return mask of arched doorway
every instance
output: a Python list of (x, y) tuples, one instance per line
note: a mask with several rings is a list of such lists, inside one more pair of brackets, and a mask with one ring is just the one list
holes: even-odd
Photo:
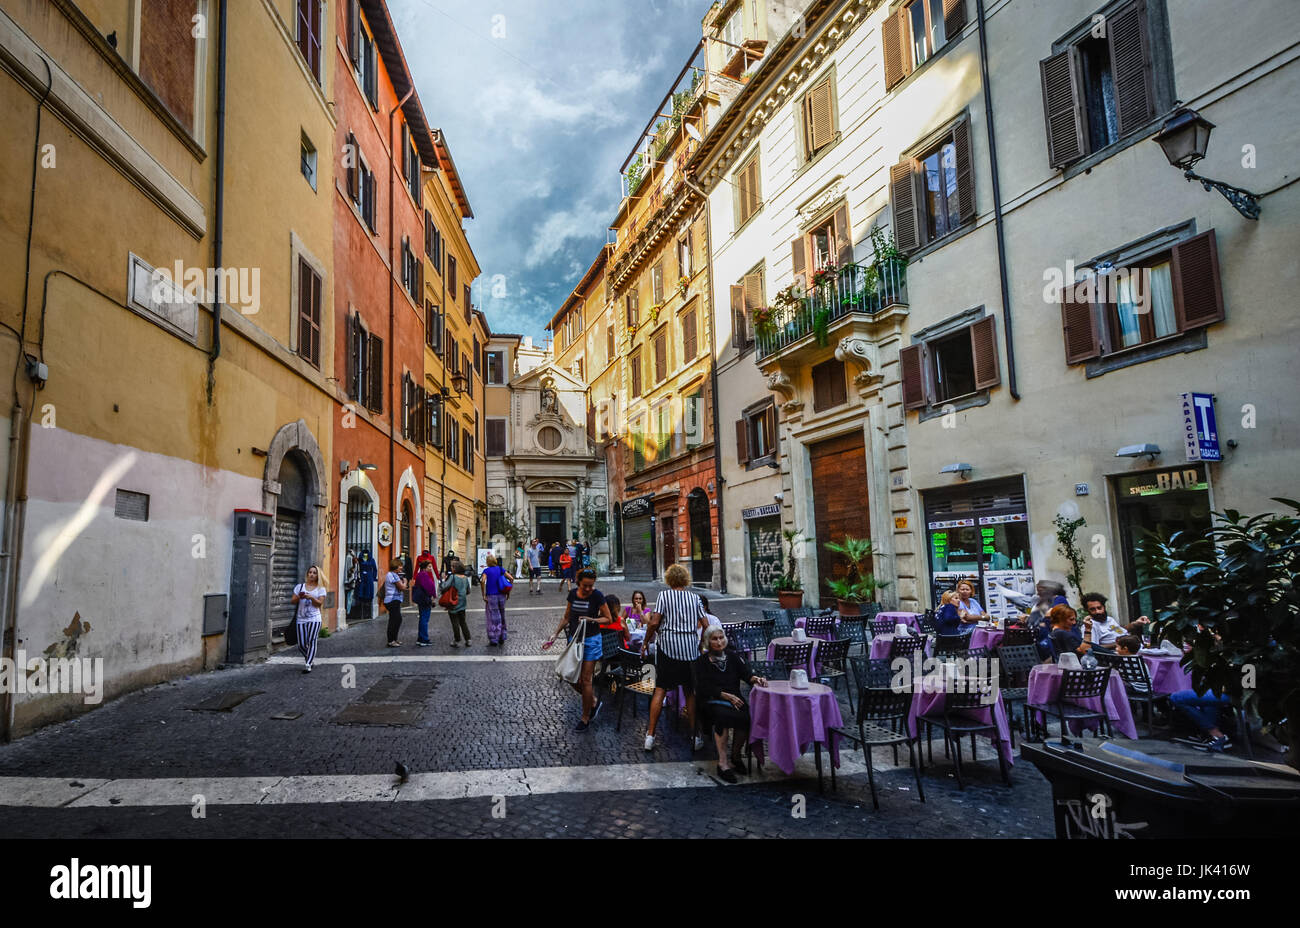
[(272, 636), (282, 635), (285, 628), (294, 620), (296, 608), (292, 600), (294, 586), (302, 580), (307, 566), (306, 560), (312, 556), (310, 541), (304, 530), (308, 504), (308, 463), (300, 452), (294, 450), (284, 456), (277, 475), (280, 491), (276, 502), (271, 573), (270, 613)]
[(697, 488), (688, 496), (688, 511), (690, 530), (692, 573), (693, 582), (699, 584), (711, 583), (713, 578), (711, 523), (709, 501), (703, 490)]
[(612, 542), (613, 566), (621, 567), (623, 563), (621, 504), (615, 503), (613, 509), (613, 521)]
[(402, 557), (410, 559), (413, 564), (414, 558), (412, 548), (412, 528), (414, 521), (414, 513), (410, 501), (403, 500), (401, 508), (401, 520), (399, 530), (399, 550)]
[[(376, 513), (371, 497), (366, 491), (358, 487), (354, 487), (348, 491), (345, 530), (345, 547), (343, 552), (345, 577), (349, 575), (351, 559), (355, 557), (360, 560), (364, 552), (369, 552), (373, 559), (375, 555), (375, 533)], [(348, 623), (371, 618), (372, 599), (363, 601), (354, 596), (355, 588), (346, 592), (352, 597), (347, 618)]]

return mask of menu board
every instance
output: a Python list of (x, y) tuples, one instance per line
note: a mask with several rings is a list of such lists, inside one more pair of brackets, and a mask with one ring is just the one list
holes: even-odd
[(1006, 601), (1000, 592), (995, 591), (995, 585), (1008, 588), (1014, 592), (1032, 597), (1036, 595), (1033, 570), (990, 570), (984, 572), (984, 597), (983, 604), (987, 613), (996, 618), (1008, 618), (1023, 613), (1021, 609)]

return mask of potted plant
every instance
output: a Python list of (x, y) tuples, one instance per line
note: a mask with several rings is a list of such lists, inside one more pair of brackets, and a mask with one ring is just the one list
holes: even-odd
[(753, 321), (755, 333), (759, 338), (767, 339), (774, 336), (778, 330), (775, 321), (775, 309), (767, 307), (762, 307), (753, 310)]
[(689, 284), (689, 279), (685, 276), (681, 276), (677, 282), (677, 286), (680, 296), (684, 298), (686, 295)]
[(662, 308), (662, 304), (655, 304), (649, 308), (648, 319), (650, 325), (653, 325), (657, 323), (657, 319)]
[(817, 344), (821, 347), (827, 347), (829, 341), (828, 330), (829, 322), (831, 313), (829, 308), (821, 308), (815, 313), (813, 330)]
[(1191, 671), (1193, 689), (1228, 695), (1235, 706), (1254, 710), (1276, 739), (1289, 745), (1288, 764), (1300, 768), (1300, 594), (1295, 578), (1300, 572), (1300, 501), (1275, 499), (1296, 512), (1245, 517), (1233, 510), (1214, 514), (1214, 525), (1208, 532), (1176, 533), (1168, 538), (1152, 535), (1137, 542), (1138, 562), (1149, 581), (1135, 592), (1158, 591), (1169, 599), (1153, 616), (1152, 634), (1192, 648), (1183, 662)]
[(801, 582), (799, 578), (795, 556), (795, 547), (802, 533), (796, 530), (783, 530), (783, 535), (787, 550), (787, 571), (773, 579), (772, 587), (777, 591), (779, 604), (782, 609), (801, 608), (803, 600), (803, 592)]
[(871, 239), (874, 256), (874, 263), (879, 278), (887, 290), (892, 285), (900, 282), (908, 259), (898, 248), (892, 231), (887, 234), (877, 225), (871, 232)]
[(828, 261), (826, 265), (814, 272), (812, 276), (812, 280), (813, 286), (820, 288), (829, 284), (835, 279), (838, 269), (833, 261)]
[(842, 543), (828, 542), (823, 545), (827, 550), (844, 557), (849, 563), (844, 577), (827, 581), (831, 591), (837, 598), (837, 609), (841, 615), (861, 615), (863, 603), (873, 603), (878, 590), (888, 585), (888, 581), (878, 581), (871, 569), (874, 556), (882, 556), (874, 552), (871, 539), (846, 536)]

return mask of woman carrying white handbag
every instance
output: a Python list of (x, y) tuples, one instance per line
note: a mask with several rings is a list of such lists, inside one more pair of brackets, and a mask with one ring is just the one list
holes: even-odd
[(600, 624), (613, 622), (603, 594), (595, 588), (595, 571), (583, 570), (577, 575), (577, 587), (570, 591), (564, 617), (549, 640), (543, 644), (543, 650), (550, 649), (562, 629), (568, 626), (571, 640), (556, 665), (556, 674), (582, 695), (582, 716), (575, 728), (575, 732), (586, 732), (599, 709), (593, 688), (594, 666), (602, 657), (602, 638)]

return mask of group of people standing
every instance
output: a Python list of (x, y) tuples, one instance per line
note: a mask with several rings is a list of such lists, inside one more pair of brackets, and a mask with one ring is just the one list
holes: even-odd
[(578, 573), (591, 564), (591, 548), (576, 537), (566, 544), (554, 541), (549, 547), (537, 537), (516, 548), (516, 575), (522, 575), (526, 563), (529, 579), (529, 593), (540, 595), (542, 591), (543, 572), (547, 573), (551, 579), (558, 579), (558, 590), (564, 591), (573, 588)]

